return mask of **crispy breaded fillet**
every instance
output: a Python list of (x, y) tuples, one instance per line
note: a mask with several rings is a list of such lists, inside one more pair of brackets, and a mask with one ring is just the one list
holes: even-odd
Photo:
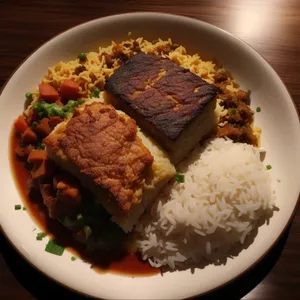
[(134, 118), (142, 129), (152, 135), (168, 152), (175, 163), (183, 159), (186, 154), (206, 135), (211, 132), (216, 125), (216, 119), (214, 113), (216, 102), (217, 88), (213, 85), (207, 83), (198, 76), (179, 66), (170, 60), (154, 55), (148, 55), (143, 53), (139, 53), (117, 70), (108, 80), (105, 87), (106, 91), (106, 101), (113, 104), (116, 107), (124, 111)]
[[(111, 105), (95, 102), (89, 105), (85, 105), (78, 109), (71, 119), (58, 125), (53, 132), (44, 140), (49, 157), (53, 159), (64, 169), (70, 172), (78, 178), (82, 184), (93, 192), (97, 198), (126, 232), (130, 230), (152, 198), (148, 200), (146, 191), (153, 180), (153, 174), (156, 164), (153, 156), (140, 138), (135, 121), (126, 115), (118, 112)], [(167, 174), (162, 180), (164, 184), (175, 174), (174, 168), (169, 162)], [(158, 183), (153, 189), (157, 190)]]

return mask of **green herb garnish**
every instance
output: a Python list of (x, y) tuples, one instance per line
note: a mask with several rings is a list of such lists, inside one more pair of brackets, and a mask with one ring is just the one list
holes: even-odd
[(185, 179), (185, 178), (183, 174), (176, 174), (175, 177), (177, 182), (180, 183), (184, 183)]
[(29, 93), (29, 92), (25, 94), (26, 99), (32, 99), (32, 93)]
[(236, 115), (236, 109), (234, 107), (232, 110), (231, 108), (231, 113), (232, 115)]
[(38, 126), (38, 122), (34, 121), (32, 124), (32, 128), (36, 128)]
[(47, 234), (43, 232), (41, 232), (37, 234), (36, 239), (36, 240), (41, 241), (43, 238), (47, 236)]
[(63, 107), (61, 107), (54, 103), (49, 104), (49, 103), (42, 101), (38, 102), (34, 104), (33, 108), (38, 114), (41, 119), (44, 118), (50, 118), (56, 116), (63, 118), (67, 118), (69, 114), (73, 113), (75, 107), (85, 102), (82, 100), (71, 100)]
[(21, 205), (15, 205), (15, 210), (21, 210)]
[(45, 143), (39, 143), (36, 148), (40, 150), (45, 148)]
[(37, 229), (35, 228), (31, 231), (35, 231)]
[(86, 60), (87, 57), (85, 53), (81, 53), (77, 56), (80, 61), (82, 61)]
[(272, 168), (272, 166), (270, 165), (266, 165), (266, 169), (269, 170), (273, 169)]
[(26, 211), (28, 209), (25, 207), (23, 207), (23, 211)]
[(256, 112), (259, 112), (257, 113), (261, 112), (261, 108), (259, 107), (257, 107), (256, 110)]
[(91, 236), (92, 232), (92, 229), (87, 225), (83, 227), (85, 228), (84, 229), (85, 235), (87, 239)]
[(51, 253), (55, 255), (62, 256), (64, 252), (64, 248), (65, 249), (63, 246), (59, 245), (54, 241), (53, 240), (49, 240), (49, 241), (46, 246), (45, 249), (45, 251)]
[(77, 258), (74, 256), (72, 256), (71, 259), (71, 261), (75, 261)]
[(84, 220), (83, 219), (83, 215), (82, 214), (78, 214), (76, 218), (78, 221)]
[(100, 93), (100, 89), (96, 87), (96, 88), (93, 89), (92, 93), (92, 97), (99, 98)]

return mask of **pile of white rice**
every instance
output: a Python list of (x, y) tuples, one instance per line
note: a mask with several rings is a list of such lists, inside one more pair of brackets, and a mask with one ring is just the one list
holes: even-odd
[(191, 263), (201, 263), (205, 261), (217, 261), (231, 254), (230, 250), (238, 244), (243, 244), (247, 236), (258, 227), (258, 222), (263, 223), (271, 216), (275, 206), (275, 193), (272, 189), (270, 172), (260, 160), (259, 150), (250, 145), (237, 143), (231, 141), (217, 138), (209, 142), (202, 148), (198, 147), (190, 158), (179, 167), (179, 171), (184, 174), (184, 183), (175, 182), (170, 185), (152, 206), (137, 227), (138, 237), (137, 246), (144, 260), (148, 259), (151, 265), (156, 267), (165, 266), (172, 268), (185, 266)]

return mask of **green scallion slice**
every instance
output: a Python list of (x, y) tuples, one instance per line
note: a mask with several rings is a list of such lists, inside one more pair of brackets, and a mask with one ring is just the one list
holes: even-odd
[(84, 220), (83, 219), (83, 215), (82, 214), (78, 214), (76, 218), (78, 221)]
[(261, 112), (261, 108), (259, 107), (257, 107), (256, 110), (256, 112), (259, 112), (257, 113)]
[(15, 210), (21, 210), (21, 205), (15, 205)]
[(76, 261), (74, 260), (78, 259), (74, 256), (72, 256), (71, 259), (72, 261)]
[(184, 179), (185, 179), (183, 174), (176, 174), (175, 177), (177, 182), (180, 183), (184, 183)]
[(272, 168), (272, 166), (270, 165), (266, 165), (266, 169), (269, 170), (273, 169)]
[(43, 232), (41, 232), (37, 234), (36, 239), (36, 240), (41, 241), (43, 238), (47, 236), (47, 234)]
[(54, 241), (53, 240), (49, 240), (49, 241), (46, 246), (45, 249), (45, 251), (55, 255), (62, 256), (64, 252), (64, 248), (65, 249), (63, 246), (59, 245)]
[(83, 227), (85, 228), (84, 229), (85, 235), (87, 239), (91, 236), (92, 232), (92, 229), (87, 225)]

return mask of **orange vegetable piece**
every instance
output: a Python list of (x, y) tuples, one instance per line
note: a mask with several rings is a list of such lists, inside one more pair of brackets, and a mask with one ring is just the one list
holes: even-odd
[(59, 95), (56, 89), (49, 84), (45, 83), (41, 83), (40, 85), (39, 83), (39, 89), (40, 99), (42, 99), (46, 101), (46, 102), (50, 102), (52, 103), (59, 99)]

